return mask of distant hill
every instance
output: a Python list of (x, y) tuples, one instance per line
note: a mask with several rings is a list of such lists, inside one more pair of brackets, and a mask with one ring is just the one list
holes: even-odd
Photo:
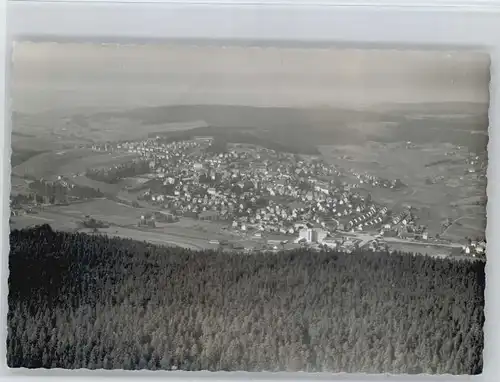
[[(486, 104), (464, 103), (427, 103), (425, 104), (383, 104), (363, 109), (331, 108), (312, 108), (258, 107), (205, 105), (186, 105), (151, 107), (143, 107), (129, 110), (101, 111), (97, 110), (74, 113), (69, 116), (63, 113), (31, 115), (17, 113), (14, 123), (22, 121), (24, 127), (35, 125), (41, 133), (43, 124), (67, 123), (68, 118), (83, 129), (88, 125), (107, 126), (117, 120), (129, 121), (126, 128), (140, 129), (141, 126), (153, 136), (163, 131), (156, 131), (154, 127), (174, 123), (190, 123), (194, 121), (205, 121), (206, 125), (199, 128), (165, 131), (164, 135), (177, 139), (194, 135), (207, 135), (222, 136), (229, 141), (254, 143), (266, 142), (270, 145), (294, 152), (314, 153), (316, 145), (362, 145), (368, 140), (383, 142), (411, 141), (421, 144), (431, 142), (447, 142), (475, 147), (484, 147), (487, 141), (488, 114)], [(24, 128), (22, 132), (26, 135), (30, 133), (29, 129)]]
[(304, 126), (319, 125), (326, 127), (336, 122), (355, 120), (372, 121), (381, 117), (381, 114), (375, 111), (338, 108), (297, 108), (275, 107), (258, 107), (223, 105), (178, 105), (174, 106), (147, 107), (120, 112), (105, 112), (93, 114), (92, 118), (120, 118), (125, 117), (133, 119), (146, 125), (151, 124), (159, 124), (169, 122), (182, 122), (188, 120), (202, 120), (213, 126), (226, 127), (254, 127), (261, 126), (265, 128), (276, 126), (282, 126), (291, 124)]
[(401, 103), (382, 103), (372, 106), (378, 111), (382, 113), (389, 112), (393, 114), (407, 115), (415, 112), (420, 113), (436, 114), (436, 115), (448, 113), (487, 115), (489, 104), (480, 102), (447, 102), (405, 103)]

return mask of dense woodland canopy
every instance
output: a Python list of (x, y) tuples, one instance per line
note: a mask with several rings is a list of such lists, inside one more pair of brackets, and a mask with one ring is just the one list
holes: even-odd
[(150, 172), (149, 162), (145, 160), (138, 160), (133, 162), (124, 164), (110, 168), (99, 168), (87, 169), (86, 176), (90, 179), (107, 183), (114, 184), (125, 178), (143, 175)]
[(156, 246), (128, 240), (75, 233), (53, 232), (48, 225), (32, 229), (12, 231), (10, 252), (8, 361), (9, 367), (158, 369), (209, 370), (362, 372), (478, 374), (482, 369), (484, 286), (484, 262), (459, 262), (406, 254), (313, 252), (303, 249), (287, 253), (242, 255), (210, 251), (200, 252)]

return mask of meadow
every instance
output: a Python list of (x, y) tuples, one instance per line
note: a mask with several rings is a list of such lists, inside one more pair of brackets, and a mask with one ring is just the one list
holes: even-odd
[[(84, 111), (49, 112), (34, 114), (16, 113), (13, 124), (15, 133), (34, 136), (38, 139), (54, 143), (94, 142), (143, 139), (149, 136), (164, 135), (172, 140), (199, 135), (211, 135), (231, 141), (264, 144), (274, 148), (285, 148), (294, 152), (310, 154), (315, 153), (317, 145), (363, 145), (369, 140), (388, 143), (410, 140), (420, 144), (432, 142), (447, 142), (468, 146), (473, 149), (484, 148), (487, 141), (487, 104), (440, 103), (435, 105), (421, 104), (410, 105), (394, 104), (372, 108), (309, 108), (257, 107), (207, 105), (184, 105), (136, 108), (124, 110), (104, 111), (95, 107)], [(442, 118), (443, 115), (459, 116), (454, 118)]]
[(20, 177), (35, 177), (38, 179), (42, 177), (46, 178), (58, 175), (69, 176), (84, 172), (89, 168), (100, 166), (111, 166), (129, 162), (138, 157), (137, 154), (130, 153), (122, 154), (113, 154), (96, 152), (89, 149), (68, 149), (70, 150), (53, 151), (40, 154), (32, 157), (18, 166), (13, 167), (12, 173)]
[(99, 181), (92, 179), (90, 179), (84, 175), (78, 175), (78, 176), (71, 178), (71, 182), (77, 185), (81, 186), (90, 187), (99, 190), (105, 194), (116, 195), (121, 191), (122, 187), (121, 183), (113, 184)]
[[(482, 104), (394, 105), (385, 108), (360, 110), (335, 108), (300, 109), (197, 105), (142, 108), (104, 112), (96, 109), (71, 113), (16, 114), (13, 139), (26, 149), (33, 148), (34, 136), (41, 141), (40, 147), (51, 151), (37, 154), (33, 152), (19, 153), (13, 157), (13, 175), (21, 177), (47, 177), (80, 173), (90, 167), (109, 166), (132, 160), (136, 155), (110, 155), (82, 149), (54, 149), (75, 142), (136, 139), (142, 137), (161, 135), (167, 140), (189, 139), (197, 135), (213, 135), (221, 147), (230, 142), (254, 143), (281, 151), (309, 154), (321, 153), (330, 161), (342, 167), (368, 173), (389, 179), (399, 179), (409, 187), (396, 191), (366, 187), (375, 199), (398, 211), (406, 204), (417, 208), (423, 224), (427, 224), (432, 233), (439, 233), (444, 220), (468, 215), (467, 226), (478, 232), (484, 228), (485, 214), (478, 208), (472, 213), (464, 200), (485, 195), (485, 185), (464, 173), (463, 161), (466, 149), (462, 149), (456, 156), (445, 156), (446, 152), (454, 150), (458, 143), (473, 149), (484, 150), (487, 137), (487, 123)], [(135, 186), (133, 179), (116, 185), (107, 185), (80, 176), (73, 179), (76, 184), (91, 186), (109, 194), (120, 195), (124, 185)], [(447, 235), (456, 238), (462, 233), (458, 226), (447, 231)], [(433, 184), (427, 184), (427, 179), (445, 178)], [(414, 148), (405, 148), (407, 139), (415, 144)], [(134, 199), (134, 195), (127, 195), (125, 199)]]
[(76, 218), (84, 219), (86, 215), (88, 215), (96, 219), (104, 221), (108, 223), (119, 225), (136, 225), (141, 215), (145, 213), (145, 211), (138, 209), (106, 199), (95, 199), (95, 200), (73, 204), (66, 206), (52, 206), (44, 208), (48, 212), (73, 216)]
[[(486, 182), (478, 179), (476, 174), (463, 174), (466, 168), (465, 159), (465, 148), (454, 156), (445, 155), (454, 149), (451, 144), (433, 143), (407, 148), (405, 143), (389, 143), (368, 142), (361, 151), (359, 146), (350, 145), (342, 146), (320, 146), (320, 150), (327, 161), (343, 168), (373, 175), (389, 180), (400, 179), (407, 187), (400, 190), (393, 190), (361, 184), (351, 175), (350, 180), (372, 194), (373, 199), (381, 202), (397, 212), (408, 206), (415, 208), (419, 217), (419, 224), (427, 225), (431, 234), (442, 233), (442, 223), (447, 219), (454, 220), (464, 216), (468, 217), (468, 228), (475, 232), (484, 234), (486, 215), (485, 206), (477, 206), (473, 204), (486, 195)], [(446, 237), (452, 240), (463, 240), (464, 229), (448, 229)], [(427, 184), (426, 179), (438, 179), (444, 178), (434, 184)]]

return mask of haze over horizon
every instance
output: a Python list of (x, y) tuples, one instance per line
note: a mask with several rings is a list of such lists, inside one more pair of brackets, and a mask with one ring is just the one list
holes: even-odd
[(150, 106), (193, 105), (226, 105), (272, 107), (361, 107), (380, 103), (489, 102), (489, 56), (483, 53), (460, 51), (418, 51), (355, 49), (230, 47), (175, 45), (109, 45), (74, 43), (16, 43), (14, 50), (11, 85), (12, 107), (14, 111), (31, 113), (41, 111), (80, 108), (119, 108), (123, 109)]

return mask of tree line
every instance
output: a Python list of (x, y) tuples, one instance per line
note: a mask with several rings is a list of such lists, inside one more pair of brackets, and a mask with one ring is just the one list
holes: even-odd
[(351, 254), (332, 251), (312, 252), (306, 248), (286, 252), (243, 255), (219, 251), (196, 251), (98, 235), (57, 232), (46, 226), (11, 231), (7, 357), (9, 367), (60, 368), (242, 371), (273, 371), (479, 374), (482, 369), (484, 306), (484, 263), (446, 260), (408, 254), (369, 253), (361, 250)]
[(90, 179), (97, 181), (113, 184), (117, 183), (124, 178), (138, 176), (146, 174), (150, 172), (149, 162), (145, 160), (139, 160), (119, 165), (109, 168), (97, 168), (87, 169), (86, 176)]

